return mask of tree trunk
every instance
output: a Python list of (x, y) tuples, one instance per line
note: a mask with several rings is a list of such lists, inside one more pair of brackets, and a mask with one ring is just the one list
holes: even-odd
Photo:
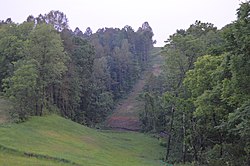
[(223, 136), (221, 132), (220, 133), (220, 156), (222, 159), (223, 155)]
[(43, 84), (42, 89), (42, 99), (40, 109), (41, 109), (40, 112), (40, 116), (44, 115), (43, 114), (46, 101), (44, 100), (46, 100), (45, 91), (45, 87)]
[(36, 96), (36, 101), (35, 107), (36, 111), (35, 109), (35, 114), (37, 117), (39, 113), (37, 112), (39, 112), (38, 105), (38, 101), (37, 100), (38, 100)]
[(172, 107), (172, 114), (171, 119), (170, 130), (169, 135), (167, 148), (167, 152), (165, 160), (167, 161), (169, 156), (171, 141), (173, 126), (174, 116), (174, 112), (175, 110), (173, 106)]
[(185, 119), (185, 114), (183, 110), (183, 118), (182, 116), (183, 123), (183, 127), (182, 125), (183, 129), (183, 146), (182, 150), (183, 156), (183, 162), (185, 165), (186, 159), (186, 145), (185, 138), (186, 134)]

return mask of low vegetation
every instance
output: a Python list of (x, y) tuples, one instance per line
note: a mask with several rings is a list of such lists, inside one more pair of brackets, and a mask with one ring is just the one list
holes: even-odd
[(34, 117), (23, 123), (18, 124), (2, 125), (0, 128), (0, 165), (28, 165), (54, 165), (83, 165), (118, 166), (126, 166), (130, 165), (137, 166), (146, 166), (161, 165), (160, 159), (163, 157), (164, 149), (161, 147), (156, 139), (144, 134), (132, 132), (121, 132), (97, 130), (88, 128), (71, 121), (55, 115), (44, 117)]

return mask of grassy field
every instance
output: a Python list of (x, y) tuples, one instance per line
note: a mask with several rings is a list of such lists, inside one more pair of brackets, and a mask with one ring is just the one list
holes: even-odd
[(83, 126), (55, 115), (44, 117), (34, 117), (26, 122), (18, 124), (6, 124), (0, 126), (0, 165), (16, 166), (29, 165), (73, 165), (96, 166), (158, 166), (163, 164), (158, 160), (163, 157), (164, 149), (158, 143), (156, 139), (144, 134), (132, 132), (124, 132), (95, 130)]

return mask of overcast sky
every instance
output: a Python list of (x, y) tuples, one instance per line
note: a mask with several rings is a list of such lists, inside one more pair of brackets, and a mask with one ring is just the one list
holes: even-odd
[(5, 20), (10, 17), (15, 23), (22, 23), (30, 15), (36, 16), (47, 13), (52, 10), (59, 10), (65, 13), (69, 21), (70, 28), (73, 30), (78, 27), (84, 32), (87, 27), (91, 27), (94, 33), (98, 28), (109, 27), (123, 28), (126, 24), (132, 26), (135, 31), (141, 26), (143, 22), (148, 21), (155, 34), (154, 39), (157, 40), (157, 46), (163, 46), (168, 37), (178, 29), (186, 29), (197, 20), (212, 23), (219, 28), (220, 28), (236, 19), (236, 10), (239, 6), (241, 0), (0, 0), (0, 20)]

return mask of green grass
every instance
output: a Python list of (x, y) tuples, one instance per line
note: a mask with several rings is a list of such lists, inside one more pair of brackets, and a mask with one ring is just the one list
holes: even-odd
[(51, 160), (46, 160), (35, 158), (27, 157), (19, 155), (15, 155), (0, 151), (0, 165), (7, 166), (12, 166), (10, 165), (17, 166), (50, 166), (56, 166), (60, 164), (60, 165), (65, 166), (63, 165), (67, 166), (69, 164), (63, 163), (61, 161), (61, 163)]
[(147, 135), (140, 133), (129, 132), (101, 131), (88, 128), (55, 115), (44, 117), (34, 117), (26, 122), (18, 124), (0, 125), (0, 165), (70, 165), (99, 166), (156, 166), (161, 165), (160, 158), (163, 157), (164, 148), (160, 146), (157, 140)]

